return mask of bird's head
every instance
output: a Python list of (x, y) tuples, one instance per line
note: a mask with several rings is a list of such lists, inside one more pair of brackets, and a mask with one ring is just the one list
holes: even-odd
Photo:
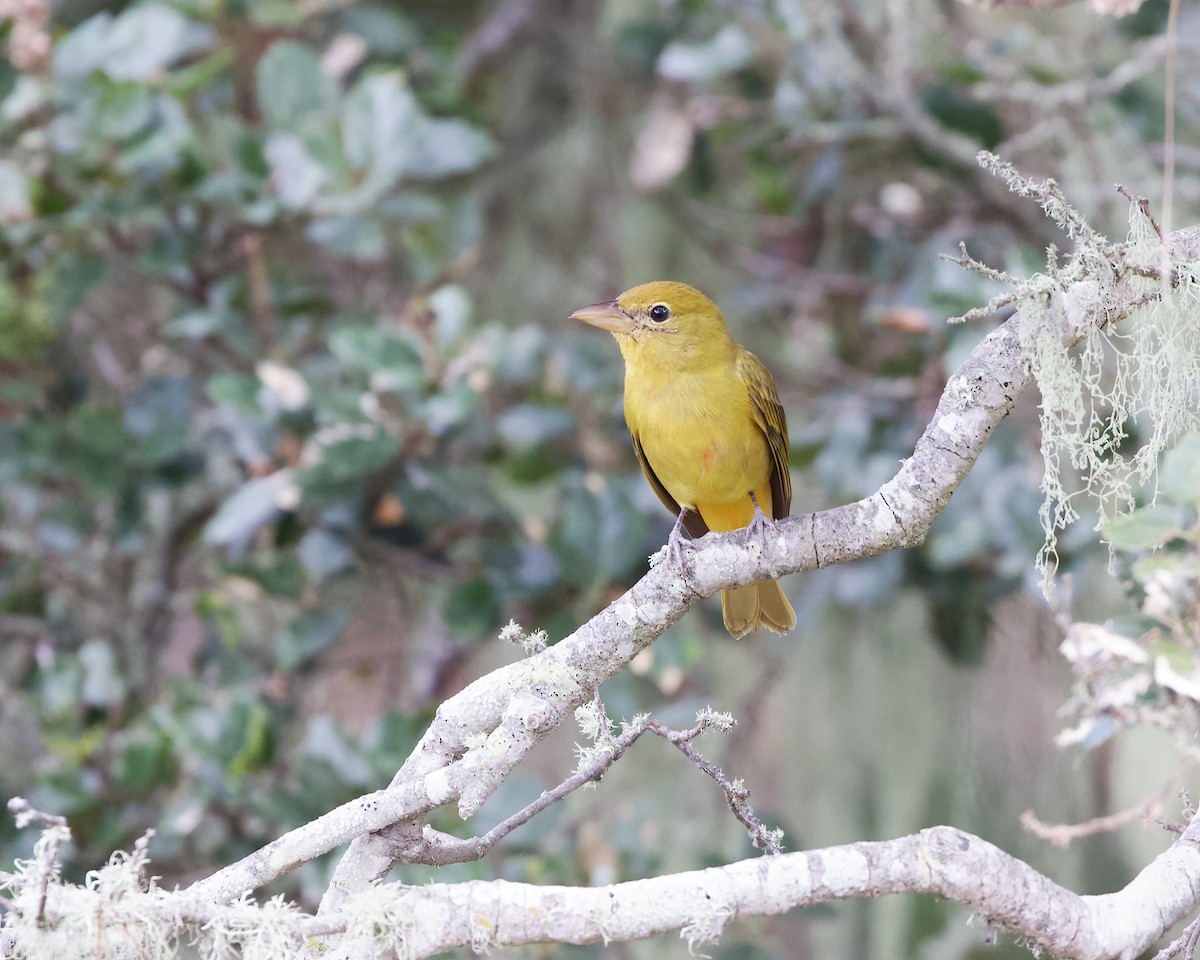
[(673, 281), (653, 281), (629, 289), (615, 299), (584, 307), (571, 314), (572, 318), (609, 331), (615, 335), (627, 361), (643, 357), (658, 363), (690, 363), (698, 356), (716, 356), (734, 348), (723, 314), (715, 304), (698, 290), (684, 283)]

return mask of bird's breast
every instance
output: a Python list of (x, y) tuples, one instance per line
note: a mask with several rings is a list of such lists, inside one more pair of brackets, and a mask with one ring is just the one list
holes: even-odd
[(702, 376), (675, 375), (666, 377), (627, 375), (625, 394), (626, 418), (632, 432), (638, 436), (649, 465), (672, 497), (682, 506), (695, 507), (699, 504), (731, 503), (746, 498), (748, 491), (762, 487), (769, 480), (770, 464), (766, 440), (755, 422), (747, 389), (731, 370)]

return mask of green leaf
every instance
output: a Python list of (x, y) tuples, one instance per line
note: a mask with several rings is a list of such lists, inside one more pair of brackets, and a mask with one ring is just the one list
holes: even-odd
[(306, 11), (303, 4), (299, 4), (291, 0), (255, 0), (245, 6), (251, 18), (256, 23), (266, 27), (277, 28), (295, 28), (300, 26), (311, 14)]
[(477, 577), (462, 584), (452, 591), (444, 606), (444, 615), (450, 629), (456, 633), (476, 637), (488, 636), (498, 628), (500, 613), (499, 602), (490, 581)]
[(14, 378), (10, 379), (0, 380), (0, 401), (10, 404), (22, 406), (39, 404), (44, 401), (45, 393), (45, 385), (35, 380)]
[(226, 405), (244, 414), (256, 414), (260, 412), (258, 398), (261, 385), (257, 378), (248, 374), (218, 374), (210, 379), (205, 387), (209, 397), (214, 403)]
[(27, 360), (39, 355), (47, 342), (53, 338), (55, 331), (43, 302), (26, 298), (14, 285), (0, 280), (0, 359), (15, 360)]
[(1003, 139), (1005, 130), (1001, 117), (991, 106), (973, 101), (959, 91), (959, 87), (929, 85), (920, 93), (927, 111), (949, 129), (957, 130), (969, 136), (983, 146), (991, 150)]
[(1160, 507), (1146, 507), (1116, 518), (1105, 525), (1102, 532), (1105, 539), (1117, 550), (1130, 552), (1152, 549), (1177, 532), (1179, 525), (1176, 510)]
[[(209, 336), (217, 332), (222, 328), (224, 321), (220, 315), (211, 309), (197, 309), (185, 313), (167, 322), (163, 327), (164, 334), (192, 339), (201, 339)], [(222, 375), (229, 378), (234, 375)]]
[(352, 569), (354, 565), (354, 554), (342, 537), (326, 529), (316, 527), (307, 531), (299, 542), (296, 554), (305, 574), (315, 582), (320, 583), (331, 575)]
[(329, 112), (337, 101), (337, 92), (332, 82), (322, 74), (317, 56), (307, 47), (292, 41), (281, 40), (272, 45), (257, 64), (257, 94), (259, 105), (267, 121), (274, 126), (294, 130), (314, 115)]
[(78, 652), (79, 661), (83, 668), (83, 679), (79, 694), (81, 701), (89, 706), (103, 708), (118, 705), (125, 698), (126, 686), (115, 653), (108, 642), (94, 638), (84, 642)]
[(449, 119), (426, 119), (419, 127), (414, 153), (408, 164), (407, 174), (413, 178), (434, 179), (457, 175), (476, 169), (492, 152), (490, 137), (476, 127), (461, 120)]
[(393, 388), (418, 386), (424, 380), (424, 365), (420, 355), (413, 345), (390, 332), (369, 325), (348, 325), (335, 330), (329, 338), (329, 350), (347, 366), (371, 372), (387, 372), (394, 382), (390, 384)]
[(619, 484), (611, 483), (595, 494), (585, 486), (581, 477), (575, 476), (565, 483), (560, 511), (561, 519), (548, 540), (560, 564), (563, 578), (579, 584), (590, 584), (619, 576), (631, 567), (644, 569), (647, 527), (645, 515), (637, 508)]
[(276, 597), (299, 598), (304, 590), (306, 579), (304, 570), (299, 560), (293, 553), (285, 551), (273, 551), (260, 561), (256, 562), (233, 563), (225, 565), (224, 570), (227, 574), (242, 577), (259, 584), (267, 595)]
[(565, 435), (573, 429), (575, 421), (572, 413), (562, 407), (526, 403), (519, 405), (504, 412), (496, 421), (497, 430), (502, 439), (516, 450), (525, 449)]
[(458, 426), (472, 416), (478, 408), (480, 399), (479, 394), (466, 383), (460, 382), (450, 385), (439, 392), (431, 394), (420, 407), (420, 414), (429, 433), (434, 436), (441, 436), (451, 429)]
[(62, 326), (68, 323), (83, 301), (86, 294), (103, 280), (104, 274), (104, 260), (98, 255), (70, 252), (62, 255), (55, 259), (52, 266), (38, 274), (38, 290), (43, 293), (51, 320), (57, 325)]
[(314, 202), (329, 177), (327, 169), (313, 157), (303, 139), (292, 133), (275, 133), (269, 137), (264, 148), (264, 155), (270, 167), (272, 184), (281, 202), (290, 209), (302, 209)]
[(280, 500), (289, 490), (294, 481), (290, 470), (282, 470), (267, 477), (256, 477), (249, 480), (230, 496), (206, 524), (203, 535), (204, 541), (210, 544), (232, 546), (235, 550), (243, 548), (253, 534), (265, 524), (273, 521), (281, 513)]
[(173, 784), (178, 774), (178, 764), (174, 755), (170, 738), (164, 734), (160, 733), (151, 739), (131, 742), (126, 749), (119, 777), (123, 787), (128, 790), (144, 791), (159, 786)]
[(232, 47), (224, 47), (198, 61), (174, 72), (167, 77), (164, 84), (165, 88), (175, 96), (184, 97), (194, 94), (211, 85), (219, 76), (230, 68), (235, 61), (235, 54)]
[(343, 150), (350, 166), (366, 171), (376, 187), (385, 188), (408, 168), (413, 151), (418, 124), (424, 118), (415, 95), (408, 89), (399, 72), (367, 74), (348, 94), (342, 119)]
[(311, 659), (329, 646), (337, 637), (349, 621), (349, 611), (336, 607), (306, 613), (289, 623), (277, 636), (275, 642), (275, 659), (279, 668), (286, 671), (291, 670)]
[(342, 14), (345, 29), (362, 37), (375, 53), (387, 55), (390, 59), (398, 59), (403, 55), (420, 48), (422, 44), (421, 35), (409, 17), (399, 11), (381, 6), (369, 6), (358, 4), (345, 8)]
[(226, 773), (236, 780), (256, 770), (264, 768), (271, 762), (274, 752), (274, 733), (272, 729), (270, 711), (263, 704), (254, 704), (246, 711), (245, 722), (241, 732), (241, 743), (239, 749), (226, 766)]
[(170, 7), (153, 3), (144, 3), (128, 9), (115, 17), (105, 12), (86, 20), (56, 45), (53, 58), (54, 73), (58, 78), (70, 81), (81, 80), (98, 70), (115, 80), (148, 81), (187, 55), (212, 43), (215, 35), (211, 29), (188, 19)]
[(13, 161), (0, 159), (0, 225), (9, 225), (28, 221), (32, 216), (32, 194), (29, 179), (19, 165)]
[(328, 789), (331, 780), (337, 780), (344, 784), (353, 784), (363, 787), (372, 782), (372, 770), (359, 744), (347, 738), (329, 715), (315, 716), (309, 721), (298, 752), (309, 767), (322, 775), (324, 789)]
[(356, 437), (329, 444), (321, 450), (319, 461), (298, 473), (298, 479), (303, 490), (311, 492), (330, 492), (351, 482), (357, 481), (388, 463), (400, 450), (400, 440), (389, 436), (379, 435), (371, 437)]
[(472, 314), (472, 301), (466, 289), (457, 284), (446, 284), (433, 291), (427, 298), (427, 302), (435, 317), (435, 332), (439, 346), (445, 348), (457, 343), (467, 336)]
[(720, 29), (710, 40), (700, 43), (671, 42), (658, 57), (656, 68), (660, 76), (667, 80), (688, 83), (706, 83), (740, 69), (749, 64), (754, 54), (754, 43), (740, 26), (731, 23)]
[(124, 425), (130, 436), (136, 440), (136, 446), (129, 451), (134, 462), (154, 464), (171, 459), (185, 450), (188, 443), (188, 424), (191, 413), (192, 390), (190, 377), (161, 377), (148, 380), (125, 397)]
[(1200, 434), (1194, 433), (1185, 436), (1165, 456), (1160, 475), (1160, 489), (1165, 495), (1178, 504), (1194, 504), (1200, 502)]
[(436, 179), (461, 173), (475, 168), (490, 154), (491, 144), (487, 135), (472, 125), (459, 120), (430, 118), (422, 110), (416, 97), (397, 72), (368, 74), (348, 95), (342, 125), (344, 153), (350, 165), (366, 174), (355, 194), (358, 203), (371, 203), (402, 177)]
[(98, 723), (88, 728), (81, 733), (62, 734), (58, 733), (48, 733), (45, 738), (46, 747), (54, 755), (71, 763), (79, 763), (94, 755), (109, 738), (109, 733), (104, 724)]
[(338, 257), (365, 263), (381, 262), (386, 257), (388, 250), (386, 235), (382, 225), (374, 218), (366, 214), (354, 216), (338, 216), (315, 220), (309, 225), (305, 232), (308, 238)]

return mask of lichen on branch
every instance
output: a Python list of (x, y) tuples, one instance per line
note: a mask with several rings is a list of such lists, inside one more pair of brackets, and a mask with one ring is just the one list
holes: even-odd
[(1131, 202), (1129, 239), (1114, 244), (1090, 226), (1053, 180), (1036, 181), (1023, 177), (1009, 164), (983, 151), (979, 163), (1002, 179), (1014, 193), (1037, 200), (1047, 214), (1076, 244), (1064, 259), (1053, 246), (1048, 252), (1046, 272), (1019, 279), (984, 266), (964, 253), (955, 263), (1013, 287), (967, 318), (1010, 306), (1040, 394), (1041, 450), (1045, 467), (1041, 487), (1044, 496), (1040, 517), (1046, 538), (1037, 563), (1048, 583), (1057, 565), (1057, 535), (1088, 510), (1097, 516), (1096, 529), (1134, 509), (1140, 498), (1154, 499), (1160, 458), (1182, 435), (1200, 428), (1200, 265), (1196, 249), (1164, 239), (1142, 201)]

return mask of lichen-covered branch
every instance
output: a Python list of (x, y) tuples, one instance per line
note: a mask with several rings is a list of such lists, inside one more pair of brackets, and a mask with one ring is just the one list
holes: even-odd
[[(683, 569), (660, 563), (622, 596), (557, 645), (480, 678), (440, 706), (433, 722), (388, 789), (354, 802), (277, 841), (195, 886), (194, 892), (217, 899), (235, 899), (354, 837), (335, 873), (321, 910), (337, 911), (347, 897), (384, 877), (395, 863), (423, 850), (422, 817), (433, 806), (455, 802), (462, 817), (473, 814), (528, 751), (697, 601), (728, 586), (805, 571), (922, 543), (950, 496), (974, 464), (991, 433), (1029, 383), (1034, 344), (1023, 334), (1021, 309), (988, 335), (949, 379), (929, 425), (898, 472), (873, 495), (848, 505), (780, 521), (763, 542), (743, 531), (709, 535), (685, 554)], [(1067, 286), (1056, 331), (1063, 345), (1078, 343), (1094, 326), (1107, 326), (1123, 318), (1142, 297), (1141, 277), (1117, 275), (1104, 285), (1081, 281)], [(1200, 225), (1173, 233), (1170, 244), (1177, 257), (1200, 258)]]
[(1118, 893), (1080, 897), (979, 837), (942, 825), (902, 838), (756, 858), (718, 867), (600, 887), (541, 886), (499, 880), (413, 886), (378, 884), (348, 898), (339, 910), (314, 918), (276, 899), (260, 906), (244, 900), (220, 907), (189, 893), (144, 889), (145, 857), (117, 858), (86, 887), (52, 884), (44, 907), (45, 923), (25, 922), (38, 895), (37, 884), (9, 876), (17, 919), (10, 915), (0, 930), (0, 945), (8, 954), (42, 959), (67, 955), (82, 942), (96, 942), (96, 929), (107, 931), (107, 945), (120, 952), (99, 952), (96, 956), (174, 957), (181, 938), (190, 937), (208, 955), (236, 950), (246, 960), (301, 956), (317, 937), (338, 936), (340, 949), (325, 956), (351, 956), (356, 960), (399, 956), (411, 960), (466, 946), (481, 953), (493, 948), (544, 942), (579, 944), (630, 940), (677, 932), (694, 948), (715, 941), (729, 923), (745, 917), (779, 914), (804, 905), (901, 893), (931, 894), (963, 904), (1034, 949), (1072, 960), (1133, 960), (1196, 907), (1200, 897), (1200, 820), (1195, 817), (1173, 844)]
[(423, 957), (461, 945), (509, 946), (534, 942), (583, 943), (629, 940), (678, 931), (694, 947), (715, 941), (728, 923), (741, 917), (780, 913), (809, 904), (898, 893), (930, 893), (972, 907), (990, 923), (1057, 957), (1087, 960), (1136, 957), (1197, 906), (1200, 863), (1200, 823), (1194, 820), (1185, 833), (1120, 893), (1079, 897), (982, 839), (950, 827), (934, 827), (908, 837), (747, 860), (726, 866), (596, 888), (549, 887), (493, 881), (397, 888), (395, 893), (414, 916), (430, 917), (405, 943), (412, 957)]

